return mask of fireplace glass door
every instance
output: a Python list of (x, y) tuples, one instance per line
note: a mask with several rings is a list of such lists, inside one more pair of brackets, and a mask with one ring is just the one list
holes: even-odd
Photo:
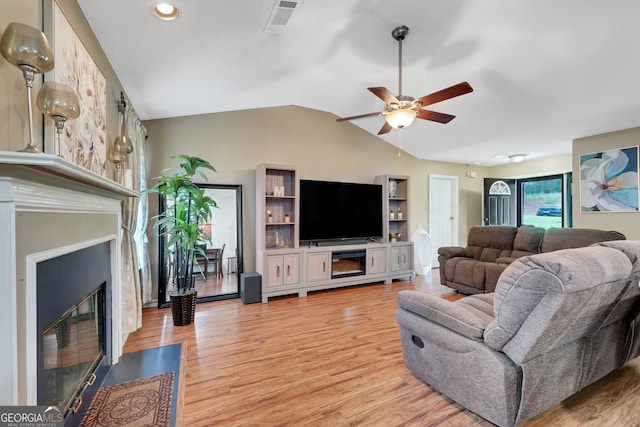
[(43, 342), (44, 358), (44, 370), (46, 381), (45, 404), (58, 407), (66, 412), (71, 406), (79, 393), (81, 393), (85, 385), (92, 383), (94, 370), (104, 355), (104, 300), (102, 288), (100, 288), (46, 328), (44, 332)]

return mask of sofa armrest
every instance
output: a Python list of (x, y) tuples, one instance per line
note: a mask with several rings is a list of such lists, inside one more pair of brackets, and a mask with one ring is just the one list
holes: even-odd
[(467, 303), (452, 302), (439, 297), (409, 290), (405, 290), (398, 293), (398, 303), (401, 308), (472, 339), (482, 339), (485, 327), (493, 320), (493, 316), (489, 313), (493, 307), (493, 295), (480, 295), (464, 298), (464, 300), (470, 299)]
[(473, 258), (473, 254), (467, 248), (454, 246), (455, 247), (442, 247), (438, 248), (438, 254), (445, 258), (462, 257)]

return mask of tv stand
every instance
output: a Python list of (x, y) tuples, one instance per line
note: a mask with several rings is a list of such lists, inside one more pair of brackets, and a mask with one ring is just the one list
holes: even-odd
[[(384, 243), (371, 242), (362, 244), (326, 246), (310, 246), (298, 249), (287, 249), (272, 251), (267, 255), (267, 269), (264, 274), (262, 292), (262, 302), (266, 303), (270, 297), (297, 293), (299, 297), (306, 297), (308, 292), (372, 283), (380, 283), (391, 284), (393, 279), (410, 279), (416, 276), (413, 267), (413, 242)], [(295, 266), (286, 262), (287, 257), (300, 265), (300, 269), (296, 271), (299, 282), (291, 283), (286, 282)]]
[[(416, 276), (413, 267), (413, 242), (407, 242), (408, 180), (403, 177), (385, 176), (383, 180), (383, 195), (387, 196), (383, 204), (383, 235), (381, 239), (348, 239), (332, 241), (299, 241), (299, 209), (300, 181), (297, 169), (290, 166), (263, 164), (256, 168), (256, 271), (262, 275), (262, 302), (266, 303), (270, 297), (294, 294), (304, 298), (308, 292), (370, 283), (381, 283), (390, 284), (395, 279), (410, 279)], [(398, 233), (397, 242), (389, 242), (388, 233)], [(399, 215), (394, 219), (388, 219), (392, 210)], [(389, 189), (393, 183), (396, 189), (393, 195)]]

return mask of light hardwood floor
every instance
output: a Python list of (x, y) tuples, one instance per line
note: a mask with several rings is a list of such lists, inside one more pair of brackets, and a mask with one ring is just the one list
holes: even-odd
[[(173, 327), (169, 309), (146, 308), (143, 313), (143, 328), (129, 336), (123, 351), (130, 352), (180, 342), (187, 342), (186, 378), (183, 417), (185, 426), (493, 426), (486, 421), (435, 392), (411, 374), (404, 366), (395, 314), (397, 293), (404, 289), (414, 289), (452, 299), (460, 297), (449, 289), (439, 285), (437, 269), (432, 276), (419, 276), (414, 281), (394, 281), (392, 285), (376, 284), (312, 293), (307, 298), (283, 297), (263, 303), (244, 305), (237, 299), (198, 304), (195, 324), (182, 327)], [(521, 426), (640, 426), (640, 358)]]

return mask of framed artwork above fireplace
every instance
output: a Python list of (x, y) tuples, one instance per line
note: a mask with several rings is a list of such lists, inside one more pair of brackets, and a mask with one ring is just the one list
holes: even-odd
[(45, 152), (59, 155), (64, 159), (101, 176), (106, 176), (107, 141), (106, 130), (106, 79), (66, 18), (56, 1), (43, 2), (45, 9), (45, 32), (53, 48), (55, 63), (55, 69), (46, 75), (46, 79), (66, 84), (75, 89), (79, 97), (81, 115), (75, 120), (67, 121), (60, 142), (60, 153), (55, 153), (55, 128), (52, 120), (45, 120)]

